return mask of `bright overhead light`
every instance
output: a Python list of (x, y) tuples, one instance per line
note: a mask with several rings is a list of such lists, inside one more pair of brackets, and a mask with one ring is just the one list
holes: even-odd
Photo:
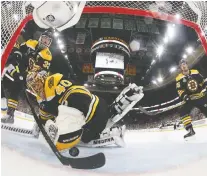
[(14, 14), (13, 17), (16, 21), (19, 20), (19, 16), (16, 14)]
[(62, 45), (61, 43), (59, 46), (60, 49), (63, 49), (64, 47), (63, 43)]
[(175, 15), (176, 19), (180, 19), (181, 15), (180, 17), (180, 14), (177, 14)]
[(129, 45), (130, 49), (134, 52), (139, 51), (140, 47), (140, 42), (137, 40), (132, 40)]
[(177, 68), (174, 66), (175, 67), (171, 67), (170, 70), (171, 73), (175, 72)]
[(59, 36), (59, 33), (58, 32), (54, 32), (54, 36), (57, 37)]
[(192, 54), (193, 52), (193, 48), (192, 47), (188, 47), (186, 50), (188, 54)]
[(62, 42), (62, 40), (58, 39), (57, 42), (59, 44), (63, 43)]
[(172, 25), (168, 25), (167, 31), (167, 35), (168, 37), (173, 38), (175, 35), (175, 29)]
[(151, 65), (152, 65), (156, 62), (155, 59), (153, 59)]
[(159, 47), (158, 45), (157, 51), (157, 55), (160, 56), (161, 56), (164, 50), (164, 48), (161, 44)]
[(86, 87), (89, 85), (86, 83), (83, 85)]
[(95, 87), (97, 85), (94, 84), (91, 86)]
[(119, 88), (116, 86), (113, 88), (116, 90)]
[(186, 59), (187, 57), (186, 53), (185, 55), (184, 53), (183, 58)]
[(65, 58), (68, 58), (67, 54), (66, 56), (65, 54)]
[(167, 36), (163, 39), (164, 43), (166, 43), (168, 42), (168, 37)]
[(161, 83), (163, 82), (163, 78), (162, 77), (158, 77), (157, 80), (160, 84)]
[(156, 80), (152, 80), (153, 85), (154, 84), (157, 84), (157, 81)]

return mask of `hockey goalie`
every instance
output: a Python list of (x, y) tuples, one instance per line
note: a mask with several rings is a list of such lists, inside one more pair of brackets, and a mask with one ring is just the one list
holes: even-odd
[[(113, 145), (124, 146), (124, 138), (125, 126), (117, 127), (113, 127), (114, 123), (124, 117), (123, 112), (129, 111), (129, 108), (132, 103), (137, 102), (143, 97), (143, 93), (142, 88), (134, 84), (130, 84), (127, 88), (124, 89), (111, 106), (107, 105), (104, 99), (93, 94), (83, 86), (77, 85), (72, 81), (64, 78), (62, 74), (57, 73), (49, 76), (45, 71), (37, 71), (33, 70), (28, 73), (26, 80), (28, 91), (35, 95), (38, 103), (39, 103), (39, 118), (49, 136), (56, 146), (58, 150), (62, 150), (69, 149), (77, 145), (92, 147), (98, 147), (115, 144)], [(114, 116), (117, 119), (113, 120)]]

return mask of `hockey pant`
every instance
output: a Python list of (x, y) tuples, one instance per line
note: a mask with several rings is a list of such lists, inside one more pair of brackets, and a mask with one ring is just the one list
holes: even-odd
[(195, 100), (191, 100), (187, 102), (182, 106), (180, 110), (181, 120), (186, 130), (188, 130), (191, 126), (192, 128), (192, 122), (191, 124), (192, 120), (190, 114), (191, 110), (195, 107), (199, 108), (200, 109), (202, 113), (204, 113), (207, 118), (207, 95), (205, 95), (205, 96), (199, 99)]
[(84, 130), (83, 133), (81, 140), (82, 142), (87, 143), (91, 141), (92, 140), (99, 139), (100, 137), (101, 132), (105, 129), (107, 122), (110, 117), (110, 113), (109, 112), (107, 103), (100, 97), (99, 98), (99, 104), (97, 106), (96, 110), (92, 119), (85, 125), (83, 127)]
[(7, 104), (9, 109), (13, 109), (16, 110), (18, 103), (18, 98), (23, 87), (23, 81), (20, 80), (16, 81), (12, 81), (6, 77), (3, 77), (2, 83), (5, 90), (1, 90), (4, 91), (8, 92), (7, 97), (6, 95), (7, 100)]

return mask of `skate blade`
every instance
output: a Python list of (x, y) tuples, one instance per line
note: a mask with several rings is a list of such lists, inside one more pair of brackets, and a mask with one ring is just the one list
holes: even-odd
[(185, 141), (195, 141), (196, 140), (196, 136), (194, 134), (193, 136), (185, 138)]

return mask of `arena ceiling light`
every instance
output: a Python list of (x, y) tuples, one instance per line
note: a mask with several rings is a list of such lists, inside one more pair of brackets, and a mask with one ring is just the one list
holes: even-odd
[(185, 55), (184, 53), (183, 58), (186, 59), (187, 57), (186, 53)]
[(188, 54), (192, 54), (193, 52), (193, 48), (192, 47), (188, 47), (186, 50)]
[(86, 83), (83, 85), (86, 87), (89, 85)]
[(64, 47), (63, 43), (62, 45), (61, 43), (59, 46), (60, 49), (63, 49)]
[(174, 66), (170, 68), (170, 72), (172, 73), (176, 71), (178, 69)]
[(167, 36), (163, 39), (164, 43), (168, 43), (168, 37)]
[(64, 56), (67, 60), (68, 56), (67, 55)]
[(156, 62), (154, 58), (151, 63), (151, 65), (156, 64), (154, 63)]
[(58, 32), (54, 32), (53, 36), (54, 35), (56, 37), (60, 36), (59, 35), (59, 33)]
[(154, 84), (157, 84), (157, 81), (156, 80), (152, 80), (153, 85)]
[(160, 56), (161, 56), (164, 50), (164, 46), (160, 45), (159, 47), (158, 45), (157, 51), (157, 55)]
[(134, 52), (139, 51), (140, 47), (140, 41), (136, 40), (132, 40), (129, 45), (129, 46), (132, 52), (133, 51)]
[(157, 80), (160, 84), (161, 83), (163, 82), (163, 78), (161, 76), (157, 78)]
[(58, 39), (57, 42), (59, 44), (63, 43), (62, 42), (62, 40)]
[(173, 38), (175, 35), (175, 27), (172, 26), (174, 25), (168, 25), (167, 31), (167, 35), (169, 38)]

